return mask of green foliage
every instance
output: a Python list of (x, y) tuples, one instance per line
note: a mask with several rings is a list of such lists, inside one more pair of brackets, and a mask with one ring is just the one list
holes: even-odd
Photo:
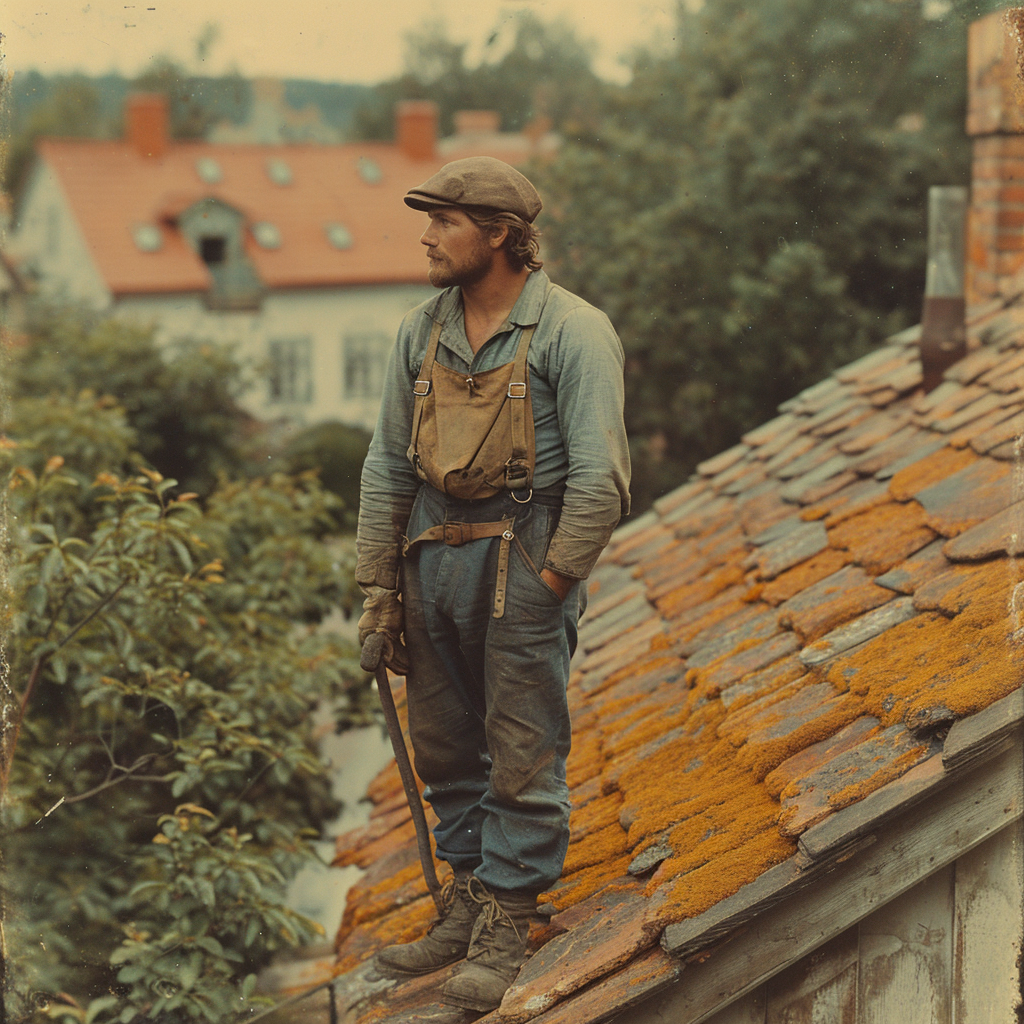
[(443, 23), (429, 23), (407, 35), (406, 71), (400, 76), (376, 87), (374, 99), (357, 109), (353, 131), (358, 138), (387, 139), (393, 138), (395, 105), (399, 100), (428, 98), (438, 103), (441, 134), (451, 134), (454, 114), (458, 110), (485, 109), (498, 111), (503, 131), (519, 131), (539, 116), (547, 117), (558, 127), (594, 112), (604, 84), (593, 74), (589, 49), (564, 22), (543, 23), (531, 12), (524, 10), (494, 30), (487, 40), (482, 61), (471, 67), (466, 62), (466, 44), (452, 42)]
[(709, 0), (696, 12), (680, 6), (672, 51), (637, 56), (632, 83), (611, 96), (598, 127), (580, 130), (535, 177), (545, 199), (545, 255), (554, 278), (606, 310), (621, 333), (627, 355), (627, 423), (634, 448), (636, 508), (642, 509), (658, 494), (685, 477), (700, 460), (734, 443), (744, 430), (771, 417), (778, 403), (919, 317), (925, 262), (925, 212), (928, 185), (967, 181), (967, 148), (963, 133), (964, 25), (958, 18), (927, 20), (917, 2), (881, 0), (821, 4), (815, 0)]
[[(72, 395), (85, 388), (100, 396), (112, 396), (123, 409), (135, 434), (134, 446), (141, 455), (165, 475), (177, 478), (184, 489), (208, 494), (221, 474), (234, 476), (246, 470), (245, 442), (250, 419), (237, 404), (249, 384), (246, 369), (228, 347), (184, 338), (159, 348), (152, 328), (140, 327), (80, 309), (39, 305), (34, 308), (26, 331), (30, 341), (11, 354), (9, 372), (13, 393), (42, 399), (55, 395)], [(123, 452), (116, 463), (101, 468), (116, 468), (124, 465)]]
[(131, 83), (133, 90), (162, 93), (169, 98), (170, 135), (177, 139), (201, 139), (216, 122), (224, 118), (241, 121), (251, 102), (251, 89), (249, 83), (238, 74), (217, 78), (209, 78), (190, 72), (180, 64), (166, 57), (158, 57), (147, 71)]
[(366, 430), (332, 421), (328, 421), (300, 430), (285, 442), (281, 457), (287, 472), (296, 473), (311, 470), (318, 471), (323, 485), (343, 501), (343, 523), (354, 528), (358, 507), (361, 470), (372, 437)]
[[(0, 174), (2, 187), (7, 193), (13, 193), (23, 187), (36, 139), (41, 136), (74, 137), (84, 138), (103, 137), (106, 128), (104, 120), (101, 116), (99, 95), (94, 85), (83, 76), (76, 75), (58, 81), (45, 101), (35, 106), (16, 124), (7, 123), (7, 115), (1, 124), (8, 141)], [(5, 79), (1, 87), (0, 106), (6, 106), (11, 103), (9, 79)]]
[(346, 599), (351, 570), (323, 540), (334, 529), (338, 499), (322, 489), (313, 473), (220, 484), (203, 505), (155, 471), (138, 467), (131, 417), (117, 404), (83, 391), (69, 402), (54, 384), (44, 395), (12, 396), (7, 437), (0, 444), (0, 495), (7, 511), (0, 615), (9, 667), (3, 737), (4, 843), (9, 984), (8, 1009), (22, 1021), (228, 1021), (250, 1001), (254, 972), (274, 949), (310, 939), (319, 927), (283, 905), (283, 884), (312, 853), (310, 841), (338, 810), (312, 736), (310, 709), (321, 699), (361, 712), (364, 681), (353, 647), (318, 624)]

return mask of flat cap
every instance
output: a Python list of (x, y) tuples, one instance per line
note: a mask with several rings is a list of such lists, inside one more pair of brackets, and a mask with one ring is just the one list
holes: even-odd
[(542, 204), (539, 194), (529, 180), (512, 166), (493, 157), (477, 156), (460, 159), (447, 164), (425, 182), (409, 191), (404, 198), (405, 203), (413, 209), (424, 211), (440, 206), (460, 206), (483, 207), (514, 214), (531, 223), (540, 211)]

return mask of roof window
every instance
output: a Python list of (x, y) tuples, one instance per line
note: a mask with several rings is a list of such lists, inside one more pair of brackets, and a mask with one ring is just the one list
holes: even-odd
[(200, 157), (195, 162), (195, 170), (200, 179), (206, 183), (213, 184), (220, 182), (223, 176), (221, 168), (218, 162), (213, 157)]
[(132, 235), (135, 245), (141, 252), (148, 253), (159, 251), (162, 247), (163, 237), (160, 229), (156, 224), (137, 224), (132, 230)]
[(274, 184), (281, 186), (286, 186), (291, 184), (293, 180), (292, 170), (289, 165), (285, 160), (278, 158), (267, 160), (265, 167), (267, 175)]
[(336, 222), (330, 222), (325, 225), (325, 230), (329, 243), (335, 248), (339, 250), (346, 250), (352, 247), (353, 243), (353, 237), (349, 229), (343, 224)]
[(214, 236), (206, 235), (199, 238), (199, 250), (200, 256), (204, 263), (209, 266), (218, 265), (224, 263), (226, 259), (226, 238), (222, 236)]
[(280, 247), (282, 242), (280, 231), (276, 225), (267, 221), (257, 222), (252, 225), (252, 233), (258, 244), (265, 249), (276, 249)]
[(358, 172), (363, 181), (369, 184), (377, 184), (383, 179), (383, 173), (378, 163), (370, 157), (360, 156), (358, 159)]

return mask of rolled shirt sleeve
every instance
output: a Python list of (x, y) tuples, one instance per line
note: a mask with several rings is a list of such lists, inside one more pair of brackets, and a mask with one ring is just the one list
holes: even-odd
[(587, 578), (621, 517), (629, 512), (630, 463), (624, 420), (623, 350), (619, 339), (606, 315), (590, 305), (581, 305), (569, 311), (561, 321), (549, 355), (548, 374), (556, 394), (557, 415), (568, 461), (565, 493), (559, 525), (551, 541), (544, 565), (565, 576), (581, 579)]
[(413, 414), (413, 375), (409, 369), (409, 351), (413, 336), (412, 320), (424, 314), (416, 310), (404, 319), (388, 363), (377, 423), (362, 471), (358, 521), (356, 582), (363, 586), (375, 586), (396, 589), (399, 559), (410, 513), (420, 482), (407, 458)]

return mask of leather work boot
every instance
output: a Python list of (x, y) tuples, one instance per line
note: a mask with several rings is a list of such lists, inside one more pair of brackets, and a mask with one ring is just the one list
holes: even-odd
[(487, 890), (477, 878), (470, 880), (469, 895), (483, 907), (474, 926), (465, 964), (442, 987), (441, 993), (444, 1003), (479, 1012), (487, 1012), (497, 1007), (506, 991), (515, 979), (525, 959), (530, 920), (536, 910), (535, 894), (516, 891), (501, 892), (500, 896)]
[(444, 885), (441, 892), (446, 911), (431, 926), (426, 935), (417, 941), (385, 947), (376, 954), (374, 965), (377, 973), (385, 977), (400, 980), (405, 978), (429, 973), (450, 965), (464, 958), (469, 947), (474, 924), (483, 906), (469, 896), (469, 883), (475, 880), (472, 873), (456, 872)]

